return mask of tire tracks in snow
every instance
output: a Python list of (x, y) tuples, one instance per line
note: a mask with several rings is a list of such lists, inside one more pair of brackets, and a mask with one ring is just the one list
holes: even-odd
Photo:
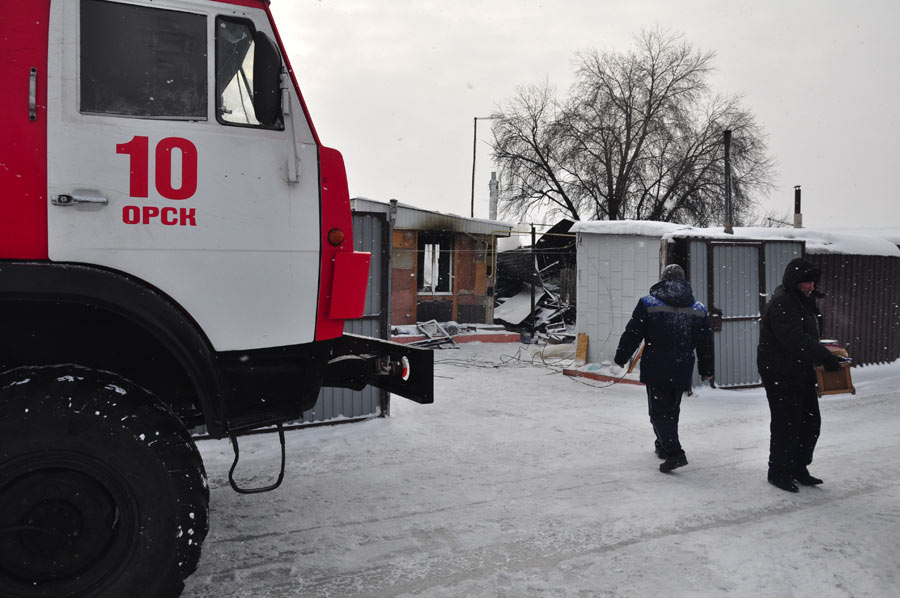
[[(563, 526), (553, 530), (553, 519), (536, 512), (539, 530), (499, 534), (484, 546), (465, 551), (432, 551), (418, 558), (389, 551), (376, 559), (373, 565), (353, 571), (314, 568), (293, 571), (294, 563), (301, 562), (310, 546), (299, 538), (322, 531), (334, 530), (337, 538), (348, 529), (363, 528), (357, 535), (374, 537), (378, 541), (390, 542), (377, 529), (387, 523), (405, 522), (401, 529), (419, 528), (438, 545), (452, 545), (454, 533), (443, 528), (433, 529), (434, 520), (457, 521), (485, 521), (501, 527), (515, 527), (522, 522), (522, 515), (505, 515), (495, 499), (469, 501), (432, 509), (418, 509), (388, 517), (365, 518), (292, 530), (280, 534), (279, 544), (299, 545), (298, 550), (280, 550), (277, 555), (260, 556), (259, 561), (208, 572), (214, 578), (238, 578), (249, 584), (247, 596), (366, 596), (428, 595), (433, 588), (443, 588), (452, 596), (466, 596), (466, 584), (489, 584), (499, 570), (511, 574), (558, 568), (561, 564), (574, 559), (602, 556), (660, 540), (722, 528), (745, 526), (845, 502), (858, 497), (897, 490), (897, 482), (881, 483), (850, 480), (844, 486), (814, 494), (820, 489), (805, 490), (800, 503), (796, 495), (762, 494), (764, 502), (748, 509), (713, 512), (709, 517), (695, 514), (657, 527), (648, 527), (633, 534), (631, 525), (612, 527), (600, 517), (594, 531)], [(599, 482), (563, 483), (551, 488), (536, 488), (526, 495), (516, 496), (518, 503), (540, 507), (551, 505), (566, 496), (604, 497), (604, 487), (621, 485), (625, 480), (619, 477)], [(724, 477), (732, 478), (735, 463), (729, 462), (694, 468), (693, 477), (708, 482)], [(266, 543), (273, 534), (259, 534), (216, 539), (216, 544), (224, 546), (235, 543)], [(262, 574), (274, 568), (293, 570), (288, 580), (272, 585), (272, 578)], [(881, 469), (880, 480), (900, 480), (900, 467), (895, 465)], [(751, 473), (744, 473), (735, 487), (752, 489)], [(867, 461), (867, 451), (860, 450), (852, 460)], [(198, 598), (216, 594), (205, 594), (198, 588), (199, 593), (189, 595)], [(756, 479), (760, 488), (767, 488), (762, 480)], [(508, 480), (511, 488), (521, 482)], [(297, 540), (283, 540), (296, 535)]]
[[(740, 512), (720, 513), (711, 517), (664, 525), (621, 537), (622, 533), (606, 537), (602, 531), (573, 535), (564, 533), (549, 538), (526, 534), (469, 551), (435, 554), (416, 561), (402, 555), (398, 560), (380, 560), (372, 565), (349, 572), (319, 569), (296, 572), (291, 563), (302, 556), (302, 551), (280, 551), (275, 560), (248, 566), (233, 567), (208, 573), (212, 578), (239, 578), (250, 586), (242, 586), (236, 597), (265, 595), (270, 598), (305, 596), (377, 597), (431, 595), (434, 590), (442, 589), (442, 596), (469, 596), (472, 587), (489, 588), (500, 571), (506, 576), (521, 574), (532, 570), (547, 571), (558, 570), (566, 561), (602, 557), (641, 545), (713, 530), (754, 524), (849, 501), (856, 498), (896, 490), (898, 483), (884, 484), (871, 483), (841, 491), (804, 496), (802, 504), (788, 499)], [(455, 512), (462, 518), (462, 511), (493, 501), (481, 501), (429, 511), (399, 515), (394, 519), (406, 519)], [(189, 598), (203, 598), (219, 595), (220, 587), (199, 588)], [(349, 526), (377, 523), (381, 520), (318, 527), (340, 529)], [(281, 582), (267, 575), (274, 569), (281, 572)], [(264, 540), (267, 535), (243, 541)], [(296, 530), (289, 533), (302, 533), (309, 530)]]

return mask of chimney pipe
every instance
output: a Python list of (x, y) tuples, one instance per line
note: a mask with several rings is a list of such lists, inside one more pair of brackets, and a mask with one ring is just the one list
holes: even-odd
[(725, 170), (725, 213), (724, 232), (727, 234), (733, 234), (732, 195), (732, 178), (730, 154), (732, 131), (726, 130), (724, 133), (724, 148)]
[(801, 194), (801, 186), (797, 185), (793, 188), (795, 189), (794, 204), (794, 228), (802, 228)]
[(497, 214), (499, 194), (499, 182), (496, 176), (496, 172), (491, 172), (491, 177), (489, 185), (490, 194), (489, 205), (489, 220), (497, 220)]
[(390, 199), (389, 201), (390, 205), (388, 215), (388, 219), (391, 226), (393, 226), (396, 222), (397, 211), (398, 203), (398, 199)]

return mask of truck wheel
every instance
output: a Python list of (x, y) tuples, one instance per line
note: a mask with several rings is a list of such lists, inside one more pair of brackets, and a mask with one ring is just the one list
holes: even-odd
[(7, 598), (117, 598), (133, 596), (169, 598), (181, 594), (184, 579), (195, 570), (208, 527), (209, 492), (202, 460), (190, 436), (173, 412), (147, 391), (111, 373), (68, 365), (18, 369), (0, 374), (0, 596)]

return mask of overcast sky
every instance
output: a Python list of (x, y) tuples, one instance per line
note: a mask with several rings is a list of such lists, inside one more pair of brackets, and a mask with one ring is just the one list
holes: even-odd
[[(802, 184), (804, 225), (816, 227), (867, 226), (900, 227), (896, 177), (900, 168), (900, 40), (900, 3), (895, 0), (745, 0), (730, 2), (706, 0), (455, 0), (273, 0), (272, 9), (321, 141), (344, 153), (351, 195), (386, 201), (392, 198), (418, 207), (463, 215), (469, 215), (473, 151), (473, 117), (490, 115), (522, 86), (547, 80), (565, 94), (573, 78), (572, 60), (579, 49), (627, 51), (640, 29), (657, 27), (681, 34), (698, 49), (715, 51), (712, 91), (739, 95), (766, 132), (770, 156), (775, 160), (778, 190), (761, 200), (764, 208), (782, 215), (793, 213), (793, 186)], [(495, 169), (488, 144), (490, 121), (479, 121), (475, 190), (475, 217), (487, 218), (489, 172)]]

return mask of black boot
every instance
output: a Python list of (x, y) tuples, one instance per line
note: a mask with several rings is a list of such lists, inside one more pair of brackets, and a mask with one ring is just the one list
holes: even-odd
[(664, 462), (660, 464), (659, 469), (662, 473), (667, 473), (677, 468), (684, 466), (688, 464), (684, 451), (681, 450), (666, 457)]
[(793, 476), (793, 479), (799, 483), (806, 486), (813, 486), (822, 484), (823, 480), (815, 477), (811, 475), (806, 467), (804, 467), (796, 471)]
[(768, 482), (773, 485), (782, 490), (795, 493), (799, 492), (799, 488), (787, 477), (768, 474)]
[(665, 451), (663, 450), (661, 445), (658, 439), (654, 441), (654, 448), (656, 456), (661, 459), (666, 459), (667, 456)]

